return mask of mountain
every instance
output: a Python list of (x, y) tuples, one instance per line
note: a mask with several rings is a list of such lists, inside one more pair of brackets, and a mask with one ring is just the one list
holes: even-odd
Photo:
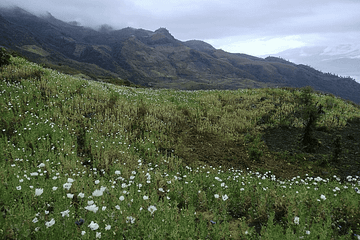
[(341, 44), (343, 45), (329, 46), (324, 46), (304, 47), (291, 49), (277, 53), (276, 55), (294, 62), (301, 63), (305, 63), (314, 67), (324, 72), (331, 72), (336, 73), (343, 76), (349, 76), (353, 78), (358, 82), (360, 82), (360, 44)]
[(198, 40), (182, 41), (178, 40), (165, 28), (160, 28), (154, 32), (142, 29), (127, 28), (115, 30), (105, 25), (98, 30), (80, 26), (75, 22), (67, 23), (57, 19), (49, 13), (42, 16), (36, 16), (20, 8), (2, 8), (0, 12), (0, 45), (18, 52), (30, 60), (67, 73), (76, 74), (85, 74), (94, 79), (119, 78), (124, 79), (136, 84), (148, 87), (186, 89), (228, 89), (274, 87), (302, 87), (310, 85), (316, 90), (330, 93), (360, 104), (360, 84), (351, 78), (342, 78), (333, 74), (323, 73), (307, 65), (297, 64), (274, 57), (260, 58), (244, 54), (235, 54), (216, 49), (209, 44)]

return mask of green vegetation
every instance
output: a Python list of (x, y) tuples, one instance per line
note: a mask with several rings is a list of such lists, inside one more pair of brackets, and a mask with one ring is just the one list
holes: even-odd
[(318, 93), (309, 88), (301, 89), (244, 89), (233, 91), (218, 90), (200, 91), (159, 90), (129, 87), (97, 82), (59, 73), (17, 57), (11, 57), (9, 64), (0, 67), (0, 193), (0, 238), (7, 239), (261, 239), (306, 239), (356, 239), (360, 236), (359, 180), (359, 151), (360, 111), (359, 106), (335, 97)]
[(46, 51), (40, 47), (39, 47), (35, 45), (26, 45), (22, 46), (23, 49), (29, 52), (31, 52), (39, 55), (43, 57), (46, 57), (50, 55), (50, 53)]
[(10, 59), (11, 55), (3, 48), (0, 48), (0, 67), (6, 65), (8, 65), (10, 63)]

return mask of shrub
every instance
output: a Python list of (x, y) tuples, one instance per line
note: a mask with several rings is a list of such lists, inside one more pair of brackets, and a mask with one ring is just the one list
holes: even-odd
[(10, 64), (10, 55), (6, 50), (6, 49), (2, 47), (1, 49), (0, 47), (0, 67)]
[(262, 136), (258, 135), (255, 136), (248, 134), (245, 136), (245, 140), (248, 144), (248, 151), (249, 157), (250, 159), (258, 162), (262, 160), (260, 159), (263, 155), (262, 147), (263, 149), (261, 137)]
[(324, 113), (322, 104), (318, 105), (318, 103), (314, 103), (313, 90), (310, 86), (300, 89), (302, 90), (299, 99), (299, 105), (301, 106), (303, 119), (305, 120), (305, 128), (304, 133), (302, 139), (302, 143), (306, 152), (314, 152), (318, 144), (318, 142), (313, 136), (313, 131), (315, 127), (316, 123), (320, 116), (320, 114)]

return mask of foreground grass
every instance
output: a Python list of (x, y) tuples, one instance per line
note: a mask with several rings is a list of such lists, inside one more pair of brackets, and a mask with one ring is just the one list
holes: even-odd
[[(275, 131), (302, 133), (307, 122), (307, 105), (300, 103), (303, 91), (296, 89), (249, 89), (234, 91), (188, 91), (136, 89), (83, 80), (46, 69), (20, 58), (11, 58), (12, 64), (2, 68), (0, 74), (0, 152), (0, 211), (0, 237), (8, 239), (71, 239), (254, 239), (276, 239), (282, 237), (289, 239), (356, 239), (360, 233), (358, 176), (346, 176), (347, 171), (358, 171), (356, 163), (359, 140), (356, 134), (345, 141), (340, 134), (360, 116), (359, 106), (334, 97), (311, 92), (313, 101), (323, 104), (325, 112), (318, 119), (315, 127), (323, 132), (312, 130), (316, 140), (314, 151), (307, 152), (299, 143), (296, 149), (273, 149), (270, 145), (276, 145)], [(344, 163), (355, 163), (347, 169)], [(332, 137), (335, 145), (326, 142)]]

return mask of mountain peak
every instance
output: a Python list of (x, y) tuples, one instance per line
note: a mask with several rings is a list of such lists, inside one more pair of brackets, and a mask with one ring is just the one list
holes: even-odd
[(169, 30), (165, 29), (167, 28), (161, 27), (156, 30), (155, 31), (155, 32), (160, 33), (170, 34)]
[(203, 41), (199, 40), (189, 40), (184, 43), (185, 45), (191, 48), (199, 51), (216, 50), (212, 45)]
[(168, 38), (175, 39), (166, 28), (162, 27), (160, 28), (156, 30), (155, 29), (155, 33), (161, 34)]
[(60, 21), (54, 17), (51, 13), (47, 11), (45, 14), (40, 15), (40, 17), (47, 20), (48, 21)]

